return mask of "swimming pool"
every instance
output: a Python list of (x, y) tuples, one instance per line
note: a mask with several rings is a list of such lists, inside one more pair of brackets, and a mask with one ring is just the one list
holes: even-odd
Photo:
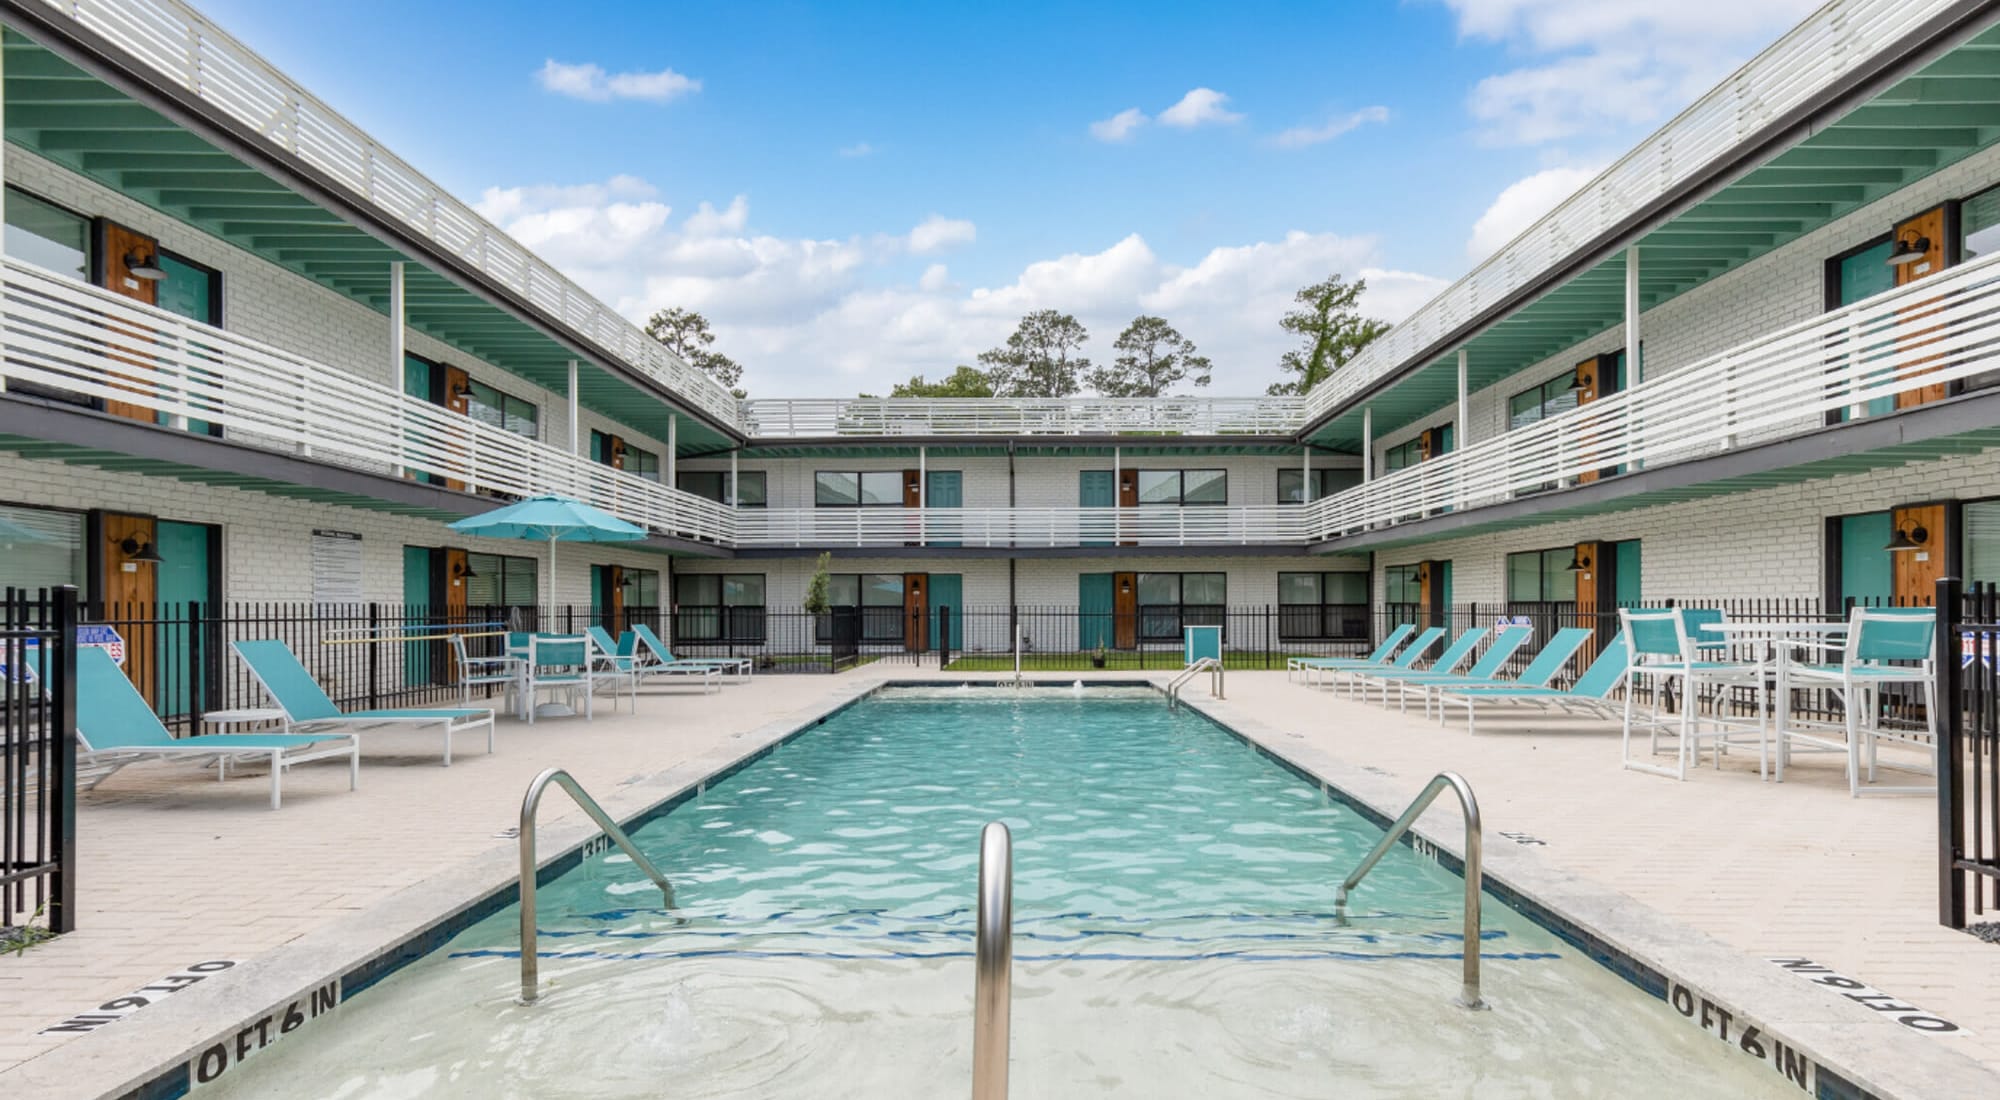
[(517, 1006), (518, 946), (512, 909), (492, 915), (204, 1090), (212, 1096), (417, 1097), (921, 1097), (965, 1094), (970, 1075), (973, 907), (979, 827), (999, 818), (1015, 833), (1015, 922), (1012, 1078), (1014, 1096), (1750, 1096), (1787, 1094), (1783, 1078), (1725, 1051), (1637, 989), (1489, 896), (1482, 936), (1488, 1013), (1457, 1008), (1461, 879), (1409, 847), (1396, 847), (1354, 895), (1346, 927), (1333, 920), (1334, 886), (1382, 834), (1372, 822), (1196, 714), (1166, 709), (1156, 692), (888, 689), (852, 706), (632, 832), (675, 884), (677, 910), (663, 911), (657, 891), (616, 851), (598, 854), (540, 889), (542, 1003)]

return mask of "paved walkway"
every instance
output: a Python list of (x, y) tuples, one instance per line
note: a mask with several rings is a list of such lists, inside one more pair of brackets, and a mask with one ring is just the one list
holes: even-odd
[[(809, 713), (866, 682), (923, 675), (907, 667), (877, 667), (839, 676), (762, 677), (715, 695), (655, 695), (640, 699), (640, 715), (502, 725), (500, 753), (489, 758), (469, 745), (450, 770), (437, 767), (433, 738), (411, 733), (376, 735), (366, 742), (361, 791), (348, 793), (343, 768), (309, 764), (287, 777), (285, 809), (270, 813), (261, 774), (220, 785), (167, 765), (128, 768), (82, 801), (81, 930), (0, 963), (0, 1095), (8, 1092), (4, 1069), (79, 1036), (38, 1036), (40, 1029), (201, 960), (247, 959), (370, 906), (431, 873), (505, 844), (525, 783), (544, 766), (563, 765), (610, 805), (632, 780), (690, 760), (734, 757), (733, 737), (776, 720)], [(1737, 757), (1684, 783), (1619, 769), (1616, 728), (1583, 720), (1482, 721), (1477, 737), (1287, 682), (1282, 673), (1230, 673), (1223, 713), (1254, 718), (1340, 758), (1388, 773), (1414, 793), (1438, 769), (1460, 770), (1480, 793), (1489, 845), (1522, 843), (1561, 867), (1624, 893), (1755, 956), (1804, 955), (1971, 1029), (1971, 1035), (1939, 1040), (2000, 1069), (2000, 949), (1935, 925), (1934, 802), (1919, 796), (1851, 800), (1832, 759), (1804, 760), (1782, 786), (1758, 781), (1754, 758)], [(565, 800), (550, 799), (545, 818), (576, 813)]]

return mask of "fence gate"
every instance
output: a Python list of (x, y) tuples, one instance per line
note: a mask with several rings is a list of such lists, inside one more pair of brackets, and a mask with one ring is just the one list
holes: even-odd
[(1940, 619), (1938, 664), (1941, 714), (1938, 779), (1940, 922), (1948, 927), (1964, 929), (1973, 918), (2000, 909), (2000, 593), (1992, 584), (1978, 584), (1963, 593), (1958, 579), (1948, 577), (1937, 584)]
[(74, 655), (77, 624), (76, 589), (68, 587), (34, 593), (8, 588), (0, 605), (0, 819), (0, 930), (23, 926), (39, 916), (52, 932), (70, 932), (75, 919), (75, 678)]

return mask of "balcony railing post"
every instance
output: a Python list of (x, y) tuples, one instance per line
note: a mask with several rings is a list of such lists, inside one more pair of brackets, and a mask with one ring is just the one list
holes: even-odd
[[(1939, 709), (1937, 759), (1939, 922), (1946, 927), (1962, 930), (1967, 924), (1965, 878), (1956, 865), (1965, 847), (1965, 816), (1959, 801), (1959, 771), (1964, 755), (1964, 708), (1961, 696), (1962, 643), (1959, 636), (1962, 613), (1962, 585), (1957, 577), (1944, 577), (1937, 582), (1936, 668)], [(1980, 659), (2000, 659), (2000, 653), (1993, 652), (1986, 637), (1974, 636), (1974, 675), (1982, 674)]]

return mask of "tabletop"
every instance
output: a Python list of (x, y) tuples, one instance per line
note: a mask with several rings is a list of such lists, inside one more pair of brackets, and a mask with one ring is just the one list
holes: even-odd
[(1718, 623), (1703, 624), (1703, 630), (1726, 634), (1777, 635), (1782, 634), (1825, 634), (1846, 632), (1849, 626), (1848, 622), (1802, 621), (1725, 621)]

